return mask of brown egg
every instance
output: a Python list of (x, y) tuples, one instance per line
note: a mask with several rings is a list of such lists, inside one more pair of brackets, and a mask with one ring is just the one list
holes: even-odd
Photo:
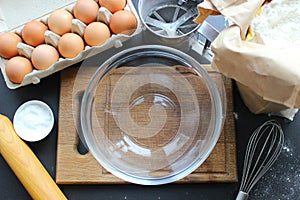
[(59, 53), (58, 52), (53, 46), (45, 44), (43, 44), (38, 46), (32, 51), (31, 60), (31, 61), (34, 67), (39, 70), (43, 70), (47, 69), (53, 64), (58, 61), (59, 57)]
[(106, 8), (111, 12), (113, 13), (119, 10), (125, 9), (124, 8), (126, 5), (126, 0), (99, 0), (100, 7), (101, 6), (102, 6)]
[(31, 21), (27, 23), (26, 23), (22, 30), (22, 32), (21, 34), (23, 39), (27, 44), (35, 47), (45, 42), (44, 35), (45, 31), (48, 30), (48, 27), (44, 24), (42, 22), (36, 21)]
[(22, 42), (22, 40), (17, 34), (10, 32), (6, 32), (8, 33), (4, 33), (0, 34), (0, 56), (2, 56), (4, 58), (8, 59), (18, 55), (17, 43)]
[(83, 49), (84, 51), (84, 42), (82, 38), (78, 35), (74, 33), (66, 33), (59, 39), (58, 44), (58, 49), (61, 55), (66, 58), (73, 58), (77, 56)]
[(19, 56), (18, 56), (11, 58), (7, 63), (5, 69), (7, 76), (11, 82), (18, 83), (18, 84), (22, 82), (26, 74), (28, 74), (33, 71), (33, 67), (29, 59)]
[(112, 32), (116, 34), (125, 34), (129, 35), (133, 33), (137, 27), (137, 20), (133, 13), (130, 12), (125, 10), (122, 10), (115, 12), (111, 17), (109, 25), (109, 26)]
[(59, 35), (62, 35), (66, 33), (71, 32), (71, 28), (73, 17), (71, 13), (64, 9), (58, 9), (60, 10), (56, 10), (51, 13), (48, 18), (48, 25), (50, 30), (55, 33)]
[(74, 7), (74, 17), (82, 21), (83, 23), (88, 24), (97, 20), (98, 13), (99, 7), (97, 3), (93, 0), (77, 0), (77, 1)]
[(101, 22), (93, 22), (87, 26), (84, 32), (84, 39), (87, 44), (91, 46), (96, 46), (100, 45), (106, 41), (111, 36), (109, 27), (105, 24)]

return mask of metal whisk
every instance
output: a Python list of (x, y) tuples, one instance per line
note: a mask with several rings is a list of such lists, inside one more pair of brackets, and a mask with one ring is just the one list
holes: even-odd
[(266, 122), (256, 129), (250, 138), (246, 150), (241, 185), (236, 200), (248, 200), (248, 194), (253, 187), (272, 165), (278, 157), (282, 149), (284, 140), (284, 135), (281, 127), (279, 123), (275, 120), (271, 120)]

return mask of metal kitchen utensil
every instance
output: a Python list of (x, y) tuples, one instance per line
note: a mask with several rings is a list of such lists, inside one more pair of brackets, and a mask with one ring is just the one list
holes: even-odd
[(139, 3), (139, 14), (144, 25), (151, 31), (159, 36), (167, 38), (177, 38), (188, 35), (199, 27), (199, 25), (192, 21), (198, 15), (197, 4), (201, 1), (183, 0), (174, 0), (154, 1), (140, 0)]
[(266, 122), (256, 129), (253, 134), (250, 138), (246, 149), (246, 153), (244, 163), (242, 179), (240, 188), (236, 200), (247, 200), (249, 195), (248, 194), (253, 187), (258, 181), (267, 171), (277, 159), (282, 149), (284, 141), (284, 135), (281, 127), (279, 123), (275, 120), (271, 120)]
[[(177, 46), (177, 48), (188, 47), (196, 48), (199, 53), (206, 58), (211, 61), (213, 56), (210, 50), (210, 45), (219, 34), (220, 30), (214, 26), (214, 23), (208, 22), (212, 20), (206, 20), (200, 24), (195, 23), (194, 20), (199, 14), (197, 6), (202, 0), (174, 0), (154, 1), (140, 0), (138, 6), (139, 15), (144, 26), (151, 32), (158, 36), (160, 41), (164, 41), (171, 45), (172, 44)], [(199, 49), (199, 43), (201, 44)]]
[(33, 199), (57, 199), (67, 199), (51, 177), (38, 159), (27, 145), (19, 138), (15, 132), (12, 124), (10, 120), (6, 117), (0, 114), (0, 152), (3, 157), (14, 172), (15, 174)]
[[(221, 32), (215, 28), (212, 24), (207, 21), (203, 21), (203, 22), (197, 31), (199, 34), (205, 38), (205, 40), (203, 48), (202, 55), (205, 55), (207, 53), (211, 53), (207, 51), (209, 48), (211, 44), (219, 34)], [(213, 55), (209, 55), (212, 57), (213, 57)]]

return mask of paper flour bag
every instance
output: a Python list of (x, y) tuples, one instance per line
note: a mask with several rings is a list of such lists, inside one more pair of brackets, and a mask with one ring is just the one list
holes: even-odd
[(300, 12), (300, 1), (296, 0), (274, 0), (271, 2), (265, 2), (262, 0), (254, 0), (250, 1), (242, 0), (207, 0), (202, 3), (198, 7), (201, 14), (196, 21), (199, 23), (207, 16), (211, 14), (221, 14), (228, 18), (232, 23), (232, 25), (220, 33), (212, 45), (212, 50), (214, 54), (213, 62), (213, 66), (226, 76), (232, 78), (237, 81), (242, 97), (246, 104), (253, 113), (268, 113), (282, 111), (291, 108), (292, 113), (296, 113), (294, 108), (300, 108), (300, 59), (298, 58), (300, 46)]

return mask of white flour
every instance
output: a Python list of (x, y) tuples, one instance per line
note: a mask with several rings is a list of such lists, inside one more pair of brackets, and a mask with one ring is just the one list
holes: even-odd
[(33, 100), (25, 103), (20, 106), (16, 112), (14, 116), (13, 122), (16, 133), (23, 139), (27, 141), (37, 141), (42, 139), (48, 135), (52, 129), (54, 122), (52, 111), (48, 105), (40, 101)]
[(266, 5), (262, 6), (262, 12), (263, 11), (261, 15), (254, 18), (251, 23), (251, 26), (254, 31), (259, 33), (259, 34), (267, 45), (276, 45), (276, 48), (300, 48), (300, 0), (274, 0)]
[(47, 131), (48, 128), (49, 130), (49, 123), (51, 126), (51, 122), (52, 118), (47, 109), (39, 105), (29, 105), (23, 109), (17, 116), (16, 121), (22, 130), (23, 131), (27, 133), (25, 134), (38, 134), (41, 132)]
[(268, 199), (277, 200), (295, 200), (300, 198), (300, 155), (296, 152), (296, 147), (294, 146), (292, 141), (286, 138), (286, 140), (281, 153), (278, 159), (270, 169), (258, 182), (250, 193), (249, 200), (264, 200)]

